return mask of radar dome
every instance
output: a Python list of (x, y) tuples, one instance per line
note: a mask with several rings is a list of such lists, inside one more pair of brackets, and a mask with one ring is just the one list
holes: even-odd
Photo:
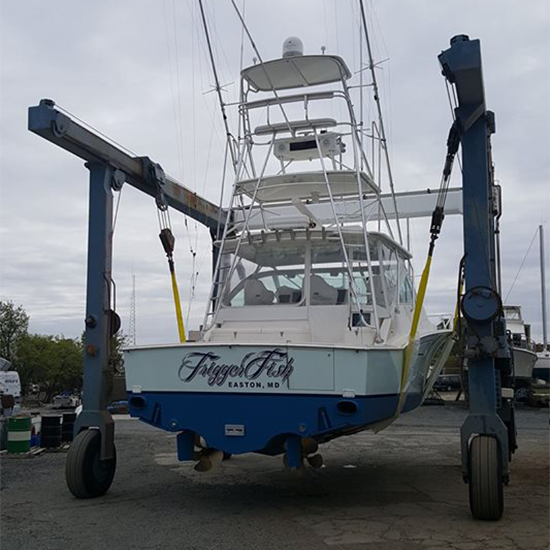
[(284, 41), (283, 46), (283, 58), (290, 57), (298, 56), (302, 56), (304, 48), (303, 49), (303, 44), (300, 38), (296, 37), (289, 37)]

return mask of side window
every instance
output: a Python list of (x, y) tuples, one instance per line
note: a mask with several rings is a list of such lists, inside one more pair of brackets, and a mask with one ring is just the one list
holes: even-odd
[(410, 275), (407, 274), (403, 279), (401, 284), (399, 296), (400, 303), (405, 304), (412, 304), (413, 300), (413, 290)]

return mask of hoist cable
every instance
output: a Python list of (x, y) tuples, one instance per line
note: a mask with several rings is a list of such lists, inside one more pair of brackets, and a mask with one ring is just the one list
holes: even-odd
[(182, 314), (180, 297), (177, 282), (173, 255), (175, 240), (171, 227), (171, 219), (163, 188), (165, 181), (165, 175), (161, 166), (150, 162), (147, 171), (150, 180), (156, 187), (157, 191), (155, 201), (157, 208), (157, 214), (160, 230), (159, 237), (162, 245), (167, 257), (171, 281), (179, 338), (180, 342), (184, 343), (186, 340)]
[(435, 208), (432, 215), (430, 230), (430, 238), (426, 262), (419, 285), (407, 345), (404, 352), (403, 365), (400, 382), (399, 397), (394, 419), (399, 416), (404, 405), (406, 397), (405, 389), (408, 379), (411, 361), (414, 350), (414, 344), (420, 320), (429, 278), (433, 255), (435, 247), (435, 243), (439, 236), (444, 218), (444, 208), (454, 161), (460, 142), (460, 130), (459, 123), (455, 120), (451, 127), (447, 141), (447, 153)]
[(112, 144), (115, 145), (126, 152), (135, 157), (139, 156), (138, 155), (123, 145), (119, 143), (96, 128), (87, 122), (77, 116), (68, 110), (56, 103), (55, 106), (58, 109), (76, 120), (86, 127)]
[[(452, 87), (445, 78), (445, 83), (447, 96), (453, 122), (456, 120), (455, 108), (457, 107), (456, 100), (456, 96), (454, 92), (454, 88), (452, 88), (453, 94), (453, 99), (451, 99), (450, 87)], [(457, 156), (457, 161), (462, 174), (462, 164), (459, 156)]]

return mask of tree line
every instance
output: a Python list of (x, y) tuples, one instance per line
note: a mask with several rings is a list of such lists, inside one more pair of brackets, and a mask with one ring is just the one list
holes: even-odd
[[(16, 305), (10, 301), (0, 301), (0, 356), (12, 363), (12, 368), (19, 372), (22, 392), (27, 393), (32, 386), (38, 386), (46, 401), (50, 401), (53, 396), (63, 391), (81, 391), (83, 376), (83, 345), (84, 335), (78, 339), (67, 338), (61, 335), (29, 334), (29, 316), (21, 305)], [(123, 356), (121, 350), (128, 338), (120, 332), (112, 338), (111, 345), (110, 361), (113, 371), (119, 373), (123, 373)]]

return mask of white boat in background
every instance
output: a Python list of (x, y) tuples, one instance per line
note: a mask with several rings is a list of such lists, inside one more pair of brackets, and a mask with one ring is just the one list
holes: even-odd
[(521, 312), (521, 306), (504, 306), (504, 311), (506, 322), (506, 329), (511, 332), (512, 342), (512, 349), (514, 360), (514, 370), (516, 380), (520, 383), (529, 383), (533, 377), (533, 369), (537, 360), (537, 355), (535, 351), (535, 346), (530, 337), (530, 327), (524, 323)]
[(533, 371), (533, 378), (536, 380), (542, 380), (546, 382), (546, 383), (550, 383), (550, 351), (546, 350), (537, 353), (537, 360), (534, 366)]
[(400, 414), (419, 407), (430, 384), (429, 369), (449, 341), (452, 330), (437, 330), (422, 312), (413, 345), (408, 345), (416, 299), (409, 253), (394, 236), (395, 229), (384, 210), (372, 160), (365, 154), (371, 147), (355, 114), (349, 84), (352, 74), (342, 58), (334, 55), (303, 55), (301, 41), (293, 38), (285, 42), (282, 58), (249, 66), (241, 72), (241, 97), (237, 107), (240, 119), (239, 139), (228, 145), (234, 157), (235, 180), (228, 210), (230, 220), (215, 243), (217, 261), (209, 303), (198, 341), (174, 345), (131, 347), (126, 352), (125, 365), (131, 415), (166, 430), (199, 435), (208, 447), (230, 453), (258, 452), (273, 455), (285, 452), (290, 436), (317, 443), (368, 428), (378, 429), (390, 424)]

